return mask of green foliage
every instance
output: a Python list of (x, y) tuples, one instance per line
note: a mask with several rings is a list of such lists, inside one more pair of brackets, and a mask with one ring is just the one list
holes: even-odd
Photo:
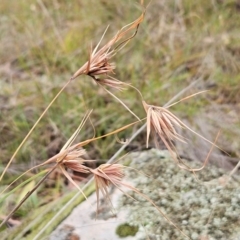
[(139, 228), (136, 226), (132, 226), (127, 223), (125, 223), (120, 225), (119, 225), (116, 230), (116, 234), (121, 238), (124, 238), (130, 236), (135, 236), (138, 231)]

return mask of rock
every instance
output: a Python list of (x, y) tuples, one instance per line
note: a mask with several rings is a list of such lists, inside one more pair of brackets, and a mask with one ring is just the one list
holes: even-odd
[[(226, 184), (220, 185), (218, 179), (225, 175), (224, 170), (209, 165), (200, 172), (194, 174), (179, 168), (170, 157), (167, 151), (161, 152), (153, 148), (151, 151), (130, 154), (128, 157), (132, 159), (130, 166), (131, 167), (143, 172), (150, 177), (145, 177), (132, 170), (128, 171), (127, 178), (134, 179), (137, 189), (143, 189), (143, 191), (180, 229), (192, 239), (200, 239), (207, 237), (206, 239), (234, 239), (240, 236), (240, 201), (239, 197), (240, 189), (240, 183), (239, 178), (232, 179)], [(133, 225), (140, 226), (140, 231), (146, 235), (142, 238), (135, 238), (136, 240), (145, 239), (174, 239), (185, 239), (178, 230), (165, 219), (160, 214), (151, 204), (135, 193), (131, 193), (131, 196), (140, 201), (137, 202), (125, 196), (121, 197), (122, 208), (129, 212), (128, 223)], [(196, 168), (197, 163), (193, 162), (186, 162), (188, 166)]]
[[(190, 172), (180, 169), (174, 162), (167, 151), (161, 151), (154, 149), (148, 151), (131, 153), (125, 159), (131, 168), (126, 168), (126, 175), (124, 182), (129, 183), (137, 188), (155, 202), (158, 207), (187, 235), (192, 239), (201, 240), (205, 239), (209, 240), (218, 239), (237, 239), (240, 235), (240, 207), (240, 180), (236, 177), (227, 182), (224, 170), (208, 165), (200, 172), (194, 174)], [(134, 201), (115, 188), (110, 190), (111, 201), (114, 207), (106, 201), (101, 201), (100, 212), (96, 219), (96, 195), (90, 196), (87, 201), (80, 204), (58, 227), (52, 234), (56, 236), (61, 233), (62, 227), (67, 224), (75, 228), (71, 233), (83, 240), (87, 239), (94, 240), (116, 240), (120, 239), (129, 240), (139, 240), (146, 239), (155, 240), (184, 239), (184, 236), (170, 223), (147, 201), (142, 197), (137, 194), (125, 189), (124, 190), (138, 201)], [(185, 162), (191, 167), (197, 168), (197, 162)], [(135, 236), (131, 236), (133, 232), (131, 229), (138, 230)], [(127, 232), (121, 226), (127, 226)], [(116, 235), (118, 234), (121, 227), (121, 236)], [(223, 184), (221, 179), (225, 179)], [(123, 238), (123, 234), (128, 237)]]

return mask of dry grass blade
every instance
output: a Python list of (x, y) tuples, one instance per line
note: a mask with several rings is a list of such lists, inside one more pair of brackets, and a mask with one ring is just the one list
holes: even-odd
[(1, 228), (11, 217), (22, 205), (31, 195), (43, 182), (56, 168), (57, 166), (57, 164), (50, 170), (49, 171), (38, 183), (32, 190), (28, 192), (20, 202), (8, 215), (2, 222), (0, 225)]
[(70, 147), (71, 149), (74, 148), (78, 147), (82, 147), (90, 143), (99, 139), (101, 139), (109, 136), (112, 135), (116, 134), (136, 124), (140, 122), (141, 121), (146, 120), (144, 119), (146, 118), (142, 119), (126, 125), (111, 132), (101, 136), (89, 139), (82, 142), (76, 144)]
[(121, 105), (126, 109), (136, 118), (140, 121), (140, 119), (135, 113), (131, 111), (125, 103), (122, 102), (124, 101), (122, 101), (116, 96), (105, 88), (103, 87), (104, 90), (108, 93), (119, 102), (120, 102)]
[(178, 101), (164, 107), (166, 108), (170, 108), (170, 107), (179, 103), (186, 100), (195, 96), (209, 91), (210, 90), (205, 90), (198, 92), (183, 98)]
[(70, 83), (70, 79), (61, 89), (49, 104), (40, 116), (28, 133), (22, 141), (12, 156), (7, 165), (4, 169), (0, 177), (0, 181), (1, 181), (4, 175), (14, 159), (19, 151), (26, 141), (38, 124), (48, 110), (59, 96), (68, 85)]
[(220, 134), (220, 131), (219, 131), (215, 139), (214, 144), (212, 144), (211, 148), (207, 155), (206, 159), (204, 161), (203, 166), (197, 169), (190, 169), (191, 171), (196, 172), (203, 170), (207, 164), (210, 156), (212, 152), (214, 147), (215, 147), (217, 140)]
[(71, 177), (68, 172), (67, 172), (62, 164), (60, 164), (59, 167), (62, 172), (69, 181), (80, 191), (85, 198), (86, 200), (87, 198), (83, 191), (82, 190), (77, 184)]
[(186, 238), (191, 240), (191, 238), (184, 233), (169, 217), (156, 205), (154, 201), (153, 201), (147, 196), (139, 191), (138, 189), (134, 188), (133, 187), (133, 191), (134, 191), (138, 194), (144, 198), (155, 207), (155, 208), (165, 219), (166, 220), (171, 224)]
[[(26, 171), (17, 178), (3, 190), (0, 194), (2, 194), (11, 186), (18, 180), (27, 173), (41, 166), (43, 166), (52, 163), (56, 163), (57, 165), (53, 168), (59, 167), (63, 174), (76, 186), (76, 185), (71, 178), (65, 169), (65, 167), (68, 167), (73, 170), (80, 172), (86, 173), (87, 171), (87, 167), (83, 165), (82, 164), (87, 161), (82, 158), (85, 155), (86, 151), (79, 146), (70, 147), (73, 142), (89, 117), (92, 111), (89, 111), (84, 117), (79, 126), (70, 138), (62, 148), (59, 153), (55, 155), (49, 159), (38, 165), (33, 167), (30, 169)], [(78, 185), (77, 188), (79, 189)]]
[(87, 112), (83, 118), (83, 119), (80, 124), (76, 130), (65, 144), (62, 148), (60, 152), (64, 151), (66, 149), (70, 146), (71, 146), (74, 141), (84, 125), (89, 118), (91, 113), (92, 113), (92, 110), (91, 110)]

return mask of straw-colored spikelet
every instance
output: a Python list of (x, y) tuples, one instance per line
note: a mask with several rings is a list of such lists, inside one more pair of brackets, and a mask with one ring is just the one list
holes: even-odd
[(83, 164), (86, 162), (91, 161), (93, 160), (87, 160), (83, 159), (83, 157), (86, 153), (86, 151), (80, 147), (79, 147), (76, 145), (73, 146), (68, 148), (64, 150), (59, 153), (57, 158), (56, 161), (58, 163), (58, 167), (69, 181), (83, 194), (86, 199), (86, 197), (81, 189), (68, 173), (67, 169), (70, 169), (77, 172), (82, 173), (90, 173), (89, 168)]
[(111, 184), (119, 188), (121, 185), (125, 185), (121, 182), (124, 176), (123, 170), (123, 166), (120, 164), (103, 164), (98, 167), (99, 168), (94, 169), (90, 169), (90, 170), (94, 175), (96, 189), (97, 201), (97, 209), (99, 209), (99, 191), (101, 191), (104, 197), (105, 197), (109, 199), (108, 188), (110, 185)]
[(150, 133), (153, 131), (158, 135), (171, 153), (173, 152), (173, 146), (172, 141), (174, 140), (178, 140), (184, 142), (183, 138), (176, 132), (175, 127), (184, 127), (183, 123), (173, 114), (167, 109), (163, 107), (154, 106), (152, 105), (148, 105), (144, 100), (143, 102), (143, 106), (147, 114), (147, 134), (146, 147), (148, 147)]
[(116, 79), (110, 76), (107, 77), (109, 78), (97, 79), (96, 78), (96, 82), (102, 86), (106, 86), (112, 88), (113, 88), (120, 91), (124, 90), (124, 87), (122, 87), (126, 84), (124, 83), (123, 82)]
[[(74, 79), (81, 75), (87, 75), (91, 76), (94, 80), (97, 80), (96, 76), (103, 75), (107, 75), (114, 73), (115, 66), (114, 64), (110, 62), (111, 58), (115, 55), (120, 48), (119, 49), (120, 45), (121, 47), (125, 45), (130, 39), (134, 37), (138, 28), (139, 24), (143, 21), (144, 16), (143, 12), (140, 17), (133, 22), (125, 26), (119, 31), (115, 35), (115, 36), (102, 47), (98, 49), (101, 42), (103, 38), (105, 33), (103, 35), (100, 41), (94, 49), (92, 52), (92, 48), (89, 55), (89, 60), (80, 68), (75, 72), (71, 79), (73, 80)], [(119, 45), (114, 48), (114, 45), (126, 36), (132, 29), (136, 30), (134, 34), (126, 39), (123, 40)]]
[(82, 158), (85, 153), (86, 153), (84, 149), (76, 149), (74, 150), (66, 155), (66, 156), (61, 162), (61, 163), (63, 166), (68, 168), (74, 171), (81, 173), (89, 173), (89, 168), (84, 165), (82, 165), (88, 161), (92, 161), (90, 160), (86, 160)]

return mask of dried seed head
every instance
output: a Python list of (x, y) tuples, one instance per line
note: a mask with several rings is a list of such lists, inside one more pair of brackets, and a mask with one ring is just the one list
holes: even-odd
[(147, 114), (147, 139), (146, 144), (148, 148), (149, 137), (151, 131), (154, 130), (164, 143), (168, 149), (168, 150), (172, 152), (172, 145), (171, 141), (174, 140), (184, 141), (180, 135), (176, 132), (175, 127), (175, 126), (180, 127), (184, 127), (184, 126), (180, 120), (167, 109), (163, 107), (159, 107), (151, 105), (148, 105), (145, 101), (142, 102), (143, 106)]
[(95, 183), (96, 187), (97, 203), (97, 209), (99, 209), (99, 191), (101, 191), (104, 197), (109, 198), (108, 188), (110, 184), (112, 184), (119, 188), (121, 185), (121, 181), (124, 176), (123, 170), (123, 166), (120, 164), (102, 164), (96, 169), (90, 169), (90, 170), (94, 175)]
[(114, 73), (115, 65), (115, 64), (109, 62), (110, 58), (112, 57), (113, 51), (109, 52), (105, 52), (97, 54), (91, 53), (90, 54), (89, 60), (72, 76), (72, 80), (79, 76), (80, 75), (88, 75), (94, 77), (94, 76), (103, 75), (108, 75)]
[(76, 145), (74, 146), (69, 148), (68, 152), (67, 153), (63, 159), (61, 161), (61, 165), (70, 169), (77, 172), (84, 173), (89, 173), (89, 168), (83, 164), (87, 162), (94, 161), (92, 160), (86, 160), (82, 157), (86, 156), (86, 152), (83, 148), (79, 147), (75, 147)]
[(68, 180), (83, 194), (86, 199), (86, 196), (81, 189), (77, 184), (72, 178), (69, 174), (66, 168), (68, 168), (77, 172), (84, 173), (90, 173), (89, 169), (88, 167), (83, 165), (84, 162), (91, 161), (89, 160), (84, 160), (83, 157), (86, 153), (86, 151), (77, 145), (73, 145), (75, 146), (71, 146), (68, 148), (63, 150), (58, 154), (58, 158), (56, 160), (57, 163), (59, 168)]
[(71, 79), (73, 80), (74, 79), (80, 75), (85, 74), (93, 77), (101, 75), (108, 75), (114, 73), (113, 70), (115, 69), (115, 65), (114, 64), (110, 62), (110, 60), (117, 52), (117, 51), (122, 48), (118, 48), (121, 46), (125, 46), (128, 41), (135, 36), (136, 32), (130, 37), (122, 41), (118, 46), (114, 48), (113, 46), (121, 39), (125, 37), (132, 29), (136, 29), (136, 31), (137, 31), (139, 24), (143, 21), (144, 13), (142, 13), (140, 17), (133, 22), (127, 25), (117, 32), (114, 37), (101, 48), (98, 51), (98, 48), (100, 44), (102, 39), (100, 41), (93, 51), (91, 48), (89, 59), (84, 65), (75, 72)]
[(66, 163), (68, 161), (73, 160), (77, 160), (81, 161), (84, 159), (82, 158), (86, 153), (85, 149), (81, 148), (83, 147), (79, 147), (75, 145), (73, 146), (68, 148), (59, 153), (59, 157), (57, 158), (56, 162), (63, 163), (63, 162)]
[(90, 170), (94, 175), (96, 177), (103, 180), (104, 184), (105, 185), (99, 185), (97, 182), (97, 186), (99, 187), (99, 189), (108, 187), (110, 184), (111, 183), (117, 186), (121, 184), (121, 181), (124, 176), (123, 170), (123, 166), (120, 164), (102, 164), (96, 169), (92, 169)]
[(83, 173), (89, 173), (89, 168), (86, 166), (82, 164), (86, 161), (82, 160), (83, 161), (75, 160), (69, 160), (67, 161), (62, 161), (64, 162), (62, 164), (66, 167), (76, 172)]
[(101, 85), (103, 86), (107, 86), (115, 89), (120, 91), (124, 90), (124, 87), (123, 87), (125, 84), (123, 82), (109, 76), (108, 77), (110, 78), (102, 79), (97, 79), (96, 82)]

